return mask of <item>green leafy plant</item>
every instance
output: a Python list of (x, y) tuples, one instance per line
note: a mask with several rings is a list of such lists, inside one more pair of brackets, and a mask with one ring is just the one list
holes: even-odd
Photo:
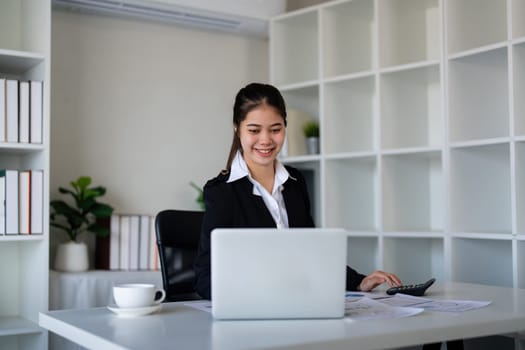
[(69, 204), (63, 200), (52, 200), (50, 204), (52, 211), (50, 215), (50, 225), (66, 232), (71, 241), (76, 241), (78, 236), (85, 232), (91, 232), (98, 236), (105, 236), (109, 235), (109, 229), (97, 223), (97, 219), (107, 218), (111, 216), (113, 212), (113, 208), (107, 204), (101, 203), (97, 201), (97, 197), (103, 196), (106, 192), (106, 188), (100, 186), (94, 187), (89, 187), (92, 181), (91, 177), (85, 176), (81, 176), (75, 181), (70, 182), (71, 189), (59, 187), (59, 193), (71, 196), (74, 201), (74, 205)]
[(203, 189), (197, 185), (193, 182), (190, 182), (190, 184), (198, 193), (198, 195), (195, 201), (198, 203), (199, 207), (203, 210), (205, 210), (205, 205), (203, 195)]
[(303, 130), (305, 137), (319, 137), (319, 123), (316, 121), (309, 121), (303, 125)]

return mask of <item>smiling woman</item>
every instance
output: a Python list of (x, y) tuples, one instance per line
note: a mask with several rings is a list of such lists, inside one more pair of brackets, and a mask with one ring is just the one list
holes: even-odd
[[(226, 228), (240, 227), (247, 228), (284, 228), (315, 227), (311, 216), (309, 196), (304, 178), (298, 170), (290, 166), (284, 166), (277, 158), (285, 140), (287, 121), (285, 102), (278, 89), (268, 84), (252, 83), (243, 88), (237, 93), (233, 109), (233, 139), (227, 166), (217, 177), (208, 181), (204, 188), (204, 198), (206, 211), (204, 215), (198, 252), (195, 265), (196, 278), (195, 289), (204, 298), (211, 299), (211, 251), (210, 242), (212, 230), (219, 227)], [(399, 278), (393, 274), (377, 271), (368, 276), (362, 275), (347, 267), (347, 289), (367, 291), (386, 281), (390, 286), (402, 284)]]

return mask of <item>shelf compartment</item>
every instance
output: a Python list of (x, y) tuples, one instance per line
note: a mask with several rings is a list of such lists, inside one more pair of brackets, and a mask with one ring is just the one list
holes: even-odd
[(348, 265), (360, 273), (368, 275), (379, 268), (379, 262), (378, 237), (362, 237), (349, 235), (348, 240), (348, 252), (347, 261)]
[(375, 215), (377, 167), (376, 157), (366, 157), (362, 158), (330, 160), (326, 160), (325, 195), (325, 207), (328, 208), (325, 213), (326, 221), (326, 225), (330, 227), (342, 227), (349, 230), (359, 230), (372, 231), (377, 228)]
[(332, 77), (370, 70), (373, 68), (373, 46), (374, 30), (375, 30), (373, 1), (363, 0), (355, 0), (334, 5), (323, 8), (321, 13), (322, 19), (322, 29), (323, 77)]
[[(2, 284), (2, 297), (0, 301), (0, 311), (1, 319), (6, 321), (5, 316), (15, 316), (23, 318), (34, 323), (38, 323), (38, 313), (34, 310), (47, 310), (48, 300), (48, 292), (47, 288), (40, 288), (36, 293), (34, 286), (47, 286), (48, 282), (48, 273), (47, 262), (49, 259), (49, 251), (47, 239), (41, 240), (21, 241), (2, 241), (0, 245), (0, 280), (10, 282)], [(46, 262), (45, 267), (40, 263), (35, 265), (35, 261)], [(0, 332), (7, 332), (4, 328), (0, 328)]]
[(493, 44), (507, 40), (507, 17), (506, 0), (446, 0), (446, 7), (448, 50), (450, 54), (487, 45)]
[(443, 215), (444, 211), (444, 185), (441, 152), (425, 152), (413, 154), (387, 155), (382, 157), (382, 219), (383, 231), (399, 232), (440, 231), (444, 229)]
[(516, 173), (515, 175), (516, 187), (515, 191), (516, 201), (516, 211), (517, 233), (525, 236), (525, 142), (516, 142), (515, 147), (515, 169)]
[(449, 114), (450, 138), (452, 142), (501, 137), (509, 137), (509, 114), (508, 81), (507, 47), (495, 50), (450, 60), (449, 65)]
[(505, 143), (492, 145), (458, 148), (451, 149), (450, 162), (451, 230), (458, 232), (487, 233), (512, 233), (511, 216), (510, 155), (510, 145)]
[(400, 277), (403, 282), (408, 284), (415, 283), (421, 283), (433, 277), (440, 281), (445, 280), (444, 243), (442, 238), (417, 238), (383, 237), (383, 251), (384, 256), (383, 269), (393, 272)]
[(453, 269), (452, 270), (452, 280), (459, 282), (487, 284), (500, 286), (513, 287), (512, 249), (512, 240), (456, 238), (452, 238), (452, 248), (451, 255)]
[(360, 78), (331, 83), (325, 85), (324, 121), (324, 131), (322, 140), (324, 145), (324, 150), (327, 154), (365, 151), (369, 151), (374, 149), (374, 120), (376, 95), (375, 80), (373, 76)]
[(439, 60), (441, 53), (441, 18), (438, 0), (379, 0), (379, 20), (380, 66), (385, 67), (430, 60)]
[(0, 245), (0, 280), (5, 281), (9, 281), (9, 283), (3, 283), (2, 288), (2, 297), (0, 301), (0, 315), (19, 315), (20, 311), (21, 297), (19, 294), (19, 289), (18, 282), (20, 277), (20, 273), (23, 271), (19, 265), (20, 259), (20, 247), (17, 243), (11, 242), (2, 242)]
[(513, 26), (512, 31), (514, 39), (525, 37), (525, 0), (513, 0), (512, 2), (513, 6), (512, 11), (513, 16), (512, 20)]
[(26, 51), (43, 52), (47, 52), (46, 40), (40, 40), (42, 33), (47, 33), (43, 36), (48, 38), (50, 29), (45, 25), (50, 23), (51, 10), (48, 1), (30, 0), (2, 0), (0, 3), (0, 47), (5, 49)]
[(315, 86), (311, 86), (293, 89), (280, 90), (286, 103), (287, 109), (294, 109), (306, 113), (310, 114), (312, 119), (319, 119), (320, 108), (319, 105), (319, 88), (316, 84)]
[(380, 74), (381, 118), (381, 149), (410, 147), (439, 146), (443, 144), (443, 120), (440, 75), (439, 65), (431, 66), (389, 73)]
[(288, 16), (273, 20), (270, 27), (271, 33), (270, 38), (270, 44), (272, 75), (272, 81), (278, 85), (283, 85), (319, 79), (318, 54), (318, 18), (317, 11), (310, 11), (291, 16)]
[(525, 95), (525, 43), (513, 46), (514, 75), (513, 73), (514, 85), (514, 109), (515, 131), (515, 136), (521, 136), (525, 135), (525, 99), (521, 98)]
[(517, 240), (517, 268), (518, 276), (517, 287), (520, 288), (524, 289), (525, 287), (525, 240), (523, 239), (519, 239), (521, 240)]
[(282, 89), (281, 92), (286, 103), (288, 116), (287, 121), (287, 140), (283, 155), (289, 157), (296, 157), (313, 156), (306, 154), (306, 139), (303, 132), (303, 126), (306, 121), (314, 120), (319, 121), (319, 89), (318, 85), (287, 89)]

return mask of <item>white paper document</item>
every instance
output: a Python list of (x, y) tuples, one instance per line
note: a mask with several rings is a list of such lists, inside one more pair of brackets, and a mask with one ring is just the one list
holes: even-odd
[[(405, 317), (416, 315), (420, 313), (424, 310), (443, 312), (463, 312), (487, 306), (492, 301), (452, 300), (435, 300), (402, 294), (397, 294), (393, 296), (383, 296), (379, 297), (378, 294), (371, 295), (376, 299), (370, 298), (369, 293), (347, 293), (345, 305), (345, 317), (352, 319), (379, 319)], [(207, 312), (211, 312), (212, 305), (210, 301), (205, 301), (185, 303), (185, 305)]]
[(426, 298), (418, 297), (402, 294), (397, 294), (389, 298), (381, 299), (380, 301), (385, 304), (392, 306), (403, 307), (418, 307), (429, 311), (448, 312), (463, 312), (487, 306), (492, 302), (490, 301), (457, 300), (434, 300)]
[(369, 319), (378, 319), (393, 318), (413, 316), (422, 312), (423, 308), (409, 307), (400, 307), (388, 305), (376, 300), (371, 299), (367, 297), (363, 297), (358, 300), (349, 300), (347, 299), (345, 307), (345, 315), (347, 318), (364, 320)]

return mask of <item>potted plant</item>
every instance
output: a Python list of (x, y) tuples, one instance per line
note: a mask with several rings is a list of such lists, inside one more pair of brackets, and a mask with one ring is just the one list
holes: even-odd
[(50, 216), (50, 225), (66, 232), (69, 239), (69, 241), (58, 246), (55, 262), (55, 269), (63, 271), (84, 271), (88, 269), (89, 263), (86, 243), (78, 241), (79, 236), (85, 232), (90, 232), (100, 236), (105, 236), (109, 235), (109, 228), (103, 226), (99, 224), (98, 219), (106, 218), (111, 216), (113, 212), (113, 208), (107, 204), (98, 202), (97, 198), (102, 196), (106, 193), (106, 189), (100, 186), (94, 187), (89, 187), (92, 181), (91, 177), (85, 176), (81, 176), (75, 181), (70, 182), (71, 189), (59, 187), (59, 192), (64, 195), (70, 196), (73, 200), (72, 205), (65, 201), (57, 199), (50, 202), (50, 206), (52, 210)]
[(303, 125), (303, 132), (306, 138), (307, 154), (319, 154), (319, 123), (314, 120), (308, 122)]
[(201, 210), (205, 210), (205, 205), (203, 195), (203, 189), (193, 182), (190, 182), (190, 185), (196, 190), (198, 194), (196, 199), (195, 200)]

